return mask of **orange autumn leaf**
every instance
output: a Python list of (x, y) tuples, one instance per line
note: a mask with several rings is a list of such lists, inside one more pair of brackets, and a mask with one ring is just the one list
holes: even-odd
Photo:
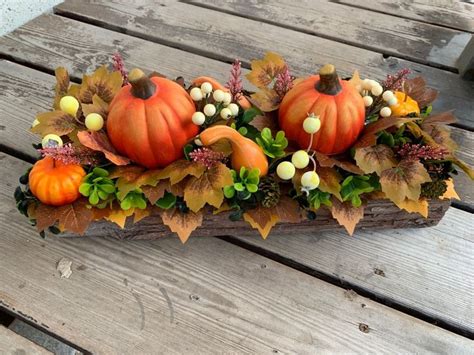
[(133, 217), (133, 223), (136, 223), (147, 217), (151, 214), (151, 210), (150, 208), (142, 209), (137, 209), (139, 208), (135, 209)]
[(441, 199), (455, 199), (460, 200), (460, 198), (454, 188), (454, 183), (452, 178), (445, 180), (447, 186), (447, 190), (446, 191), (440, 198)]
[(97, 132), (81, 131), (76, 134), (80, 142), (80, 143), (90, 149), (104, 153), (105, 157), (110, 161), (116, 165), (126, 165), (130, 164), (130, 160), (127, 158), (118, 154), (118, 153), (112, 145), (108, 138), (106, 134), (102, 132)]
[(55, 111), (42, 113), (37, 115), (36, 118), (40, 123), (31, 128), (31, 132), (44, 136), (48, 134), (55, 134), (59, 136), (66, 135), (74, 131), (78, 127), (77, 122), (74, 117), (60, 110)]
[(276, 110), (279, 106), (281, 99), (277, 93), (274, 89), (264, 88), (260, 88), (257, 92), (252, 94), (250, 97), (250, 101), (263, 112), (270, 112)]
[(169, 182), (166, 180), (160, 180), (156, 186), (149, 186), (151, 185), (142, 186), (141, 189), (146, 197), (153, 206), (160, 198), (162, 198), (165, 194), (165, 193), (169, 187)]
[(109, 71), (105, 65), (99, 68), (91, 75), (83, 75), (82, 83), (79, 88), (78, 96), (79, 102), (88, 104), (93, 103), (94, 94), (98, 96), (105, 102), (110, 103), (115, 95), (120, 89), (122, 87), (123, 79), (121, 73), (117, 71)]
[(109, 215), (104, 217), (104, 219), (105, 219), (116, 224), (121, 228), (125, 228), (126, 221), (128, 217), (134, 214), (135, 210), (134, 208), (131, 208), (127, 210), (117, 209), (112, 210)]
[(391, 168), (397, 165), (398, 163), (395, 157), (393, 150), (389, 147), (383, 144), (361, 148), (357, 148), (355, 151), (355, 160), (358, 166), (367, 174), (375, 172), (380, 176), (383, 171)]
[(315, 152), (315, 156), (320, 166), (332, 168), (332, 167), (336, 166), (349, 172), (360, 175), (362, 175), (365, 173), (358, 166), (351, 162), (347, 160), (341, 160), (335, 156), (329, 156), (319, 152)]
[(158, 184), (160, 171), (158, 170), (147, 170), (140, 166), (135, 166), (131, 165), (129, 166), (120, 166), (114, 169), (110, 174), (110, 179), (118, 178), (116, 184), (118, 191), (117, 197), (121, 200), (130, 192), (144, 185), (149, 185), (154, 186)]
[(206, 203), (218, 208), (220, 207), (224, 200), (223, 187), (233, 184), (233, 179), (230, 172), (230, 169), (222, 163), (218, 163), (208, 169), (199, 177), (191, 177), (186, 185), (184, 192), (184, 199), (188, 207), (194, 212), (199, 211)]
[(264, 88), (271, 84), (275, 80), (276, 76), (284, 72), (286, 67), (286, 64), (283, 58), (277, 54), (272, 52), (267, 52), (262, 60), (255, 60), (251, 61), (251, 70), (246, 76), (247, 79), (258, 88)]
[(410, 213), (418, 213), (424, 217), (427, 218), (428, 216), (428, 212), (429, 208), (428, 201), (425, 199), (421, 199), (417, 201), (412, 200), (408, 199), (406, 199), (400, 203), (396, 203), (397, 207), (398, 207), (405, 210)]
[(392, 200), (396, 204), (402, 203), (407, 198), (411, 200), (418, 201), (421, 191), (421, 185), (426, 182), (430, 182), (431, 179), (423, 164), (418, 161), (412, 160), (402, 160), (396, 167), (383, 171), (380, 177), (381, 190), (384, 192), (388, 199)]
[(243, 216), (244, 220), (249, 223), (251, 227), (258, 230), (263, 239), (266, 239), (274, 225), (279, 222), (280, 219), (273, 209), (260, 206), (254, 209), (246, 211)]
[(169, 165), (160, 172), (157, 176), (161, 179), (169, 179), (171, 185), (177, 184), (182, 180), (190, 175), (196, 178), (200, 178), (207, 168), (204, 165), (198, 162), (191, 161), (185, 160), (177, 160)]
[(41, 204), (35, 209), (35, 213), (38, 231), (42, 231), (58, 222), (62, 229), (65, 230), (82, 235), (87, 229), (94, 217), (94, 215), (90, 208), (88, 208), (87, 200), (83, 199), (79, 199), (73, 203), (67, 205), (54, 207)]
[(317, 172), (320, 178), (319, 188), (322, 192), (326, 192), (336, 196), (339, 200), (343, 200), (340, 194), (341, 187), (340, 182), (342, 178), (341, 176), (335, 169), (327, 167), (317, 166)]
[(364, 206), (357, 207), (353, 207), (350, 202), (340, 202), (338, 199), (334, 198), (332, 200), (331, 212), (334, 219), (335, 218), (339, 224), (345, 228), (348, 233), (352, 236), (354, 232), (355, 228), (357, 224), (364, 216)]
[(192, 232), (197, 228), (202, 225), (203, 220), (203, 216), (202, 212), (195, 213), (190, 211), (187, 213), (181, 213), (178, 209), (174, 209), (166, 210), (161, 211), (160, 213), (163, 223), (169, 227), (171, 231), (177, 234), (183, 244), (187, 241)]

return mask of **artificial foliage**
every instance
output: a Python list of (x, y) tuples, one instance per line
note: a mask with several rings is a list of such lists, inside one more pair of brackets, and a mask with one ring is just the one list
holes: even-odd
[(364, 216), (364, 207), (370, 199), (387, 199), (408, 213), (418, 213), (427, 218), (429, 202), (434, 199), (457, 198), (452, 177), (461, 169), (474, 179), (474, 171), (456, 156), (456, 144), (450, 136), (448, 124), (455, 123), (452, 112), (432, 113), (432, 104), (438, 93), (427, 86), (422, 77), (411, 77), (408, 68), (389, 75), (382, 81), (361, 77), (357, 70), (349, 79), (341, 80), (332, 64), (325, 65), (316, 73), (310, 67), (306, 78), (292, 76), (290, 64), (277, 54), (269, 52), (261, 59), (252, 61), (247, 80), (254, 86), (252, 91), (244, 90), (240, 60), (230, 66), (228, 81), (224, 84), (209, 76), (200, 76), (187, 82), (182, 78), (171, 80), (155, 71), (147, 75), (139, 69), (128, 70), (120, 54), (116, 53), (109, 63), (84, 76), (80, 84), (70, 82), (66, 68), (57, 68), (55, 94), (50, 112), (38, 113), (30, 131), (39, 135), (38, 162), (22, 176), (14, 197), (19, 211), (30, 219), (43, 237), (46, 232), (58, 233), (65, 231), (83, 234), (94, 221), (105, 220), (124, 228), (145, 218), (153, 218), (164, 224), (184, 242), (201, 226), (207, 215), (228, 213), (229, 221), (244, 220), (266, 238), (276, 223), (299, 223), (307, 219), (318, 223), (317, 211), (328, 208), (333, 218), (351, 234)]

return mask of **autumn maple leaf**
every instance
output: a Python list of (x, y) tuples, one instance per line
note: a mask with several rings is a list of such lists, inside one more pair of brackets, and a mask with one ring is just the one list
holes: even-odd
[(393, 150), (389, 147), (383, 144), (361, 148), (356, 149), (355, 154), (355, 160), (358, 166), (367, 174), (375, 172), (379, 175), (385, 170), (389, 169), (397, 165), (398, 163), (395, 157)]
[(177, 209), (176, 209), (165, 210), (161, 211), (160, 215), (164, 224), (168, 226), (172, 232), (176, 233), (180, 239), (182, 243), (186, 242), (193, 231), (201, 225), (203, 220), (203, 215), (201, 211), (196, 213), (192, 212), (182, 213)]

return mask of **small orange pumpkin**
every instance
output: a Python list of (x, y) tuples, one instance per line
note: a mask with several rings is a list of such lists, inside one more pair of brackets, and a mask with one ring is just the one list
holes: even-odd
[(245, 167), (249, 169), (258, 168), (260, 172), (260, 176), (265, 176), (268, 172), (268, 161), (261, 147), (251, 140), (243, 136), (236, 130), (228, 126), (221, 125), (217, 125), (208, 128), (201, 132), (199, 138), (204, 145), (210, 145), (221, 139), (228, 139), (231, 144), (233, 152), (232, 151), (231, 161), (233, 169), (239, 172), (241, 167)]
[(44, 204), (58, 206), (65, 205), (73, 202), (80, 197), (79, 188), (83, 178), (86, 174), (81, 165), (77, 164), (65, 164), (50, 157), (46, 157), (35, 163), (29, 174), (29, 186), (32, 193)]
[[(225, 92), (229, 92), (229, 88), (226, 88), (215, 79), (211, 77), (202, 76), (197, 78), (196, 78), (192, 81), (192, 85), (195, 86), (201, 86), (203, 82), (207, 82), (211, 83), (213, 90), (218, 90), (216, 89), (222, 90)], [(245, 96), (241, 95), (237, 102), (244, 110), (250, 108), (251, 104)]]
[(129, 75), (130, 84), (123, 87), (111, 102), (107, 122), (107, 132), (111, 142), (117, 151), (129, 158), (133, 161), (150, 169), (166, 166), (183, 156), (183, 146), (198, 133), (199, 129), (192, 121), (192, 116), (195, 111), (195, 105), (188, 93), (177, 83), (162, 77), (147, 77), (140, 69), (133, 69)]
[(334, 66), (329, 64), (321, 68), (318, 75), (310, 76), (293, 87), (284, 97), (279, 108), (279, 123), (289, 140), (297, 142), (300, 148), (305, 149), (309, 146), (311, 135), (305, 132), (303, 128), (303, 121), (312, 113), (320, 118), (322, 128), (314, 135), (311, 149), (326, 154), (337, 154), (346, 151), (357, 139), (365, 124), (365, 108), (363, 100), (360, 94), (350, 83), (339, 79)]
[(414, 113), (418, 116), (420, 115), (420, 109), (418, 103), (409, 96), (403, 92), (395, 91), (394, 95), (397, 99), (397, 104), (390, 106), (392, 112), (391, 116), (404, 117)]

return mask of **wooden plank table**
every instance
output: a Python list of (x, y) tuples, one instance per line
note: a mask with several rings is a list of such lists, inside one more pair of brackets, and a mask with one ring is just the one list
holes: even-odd
[[(453, 64), (472, 28), (469, 3), (446, 0), (454, 9), (437, 1), (433, 7), (428, 0), (413, 2), (411, 10), (401, 17), (385, 1), (371, 7), (351, 1), (353, 5), (322, 1), (293, 3), (283, 0), (266, 3), (251, 1), (176, 2), (143, 0), (136, 1), (68, 1), (57, 7), (54, 14), (43, 15), (0, 39), (0, 149), (0, 217), (0, 306), (31, 324), (66, 341), (83, 352), (102, 353), (342, 353), (433, 353), (473, 354), (474, 318), (474, 236), (472, 229), (474, 198), (472, 183), (461, 173), (455, 182), (464, 202), (454, 204), (438, 226), (419, 230), (359, 231), (353, 239), (338, 231), (316, 235), (276, 235), (265, 241), (250, 237), (193, 238), (183, 247), (176, 237), (155, 241), (118, 241), (108, 238), (40, 238), (15, 209), (12, 196), (18, 177), (37, 156), (30, 143), (35, 139), (27, 130), (37, 112), (47, 110), (52, 99), (53, 69), (62, 64), (77, 81), (82, 73), (108, 61), (117, 49), (123, 54), (127, 67), (157, 70), (171, 77), (182, 75), (188, 79), (203, 73), (225, 82), (231, 59), (239, 56), (247, 69), (250, 60), (272, 49), (284, 55), (299, 75), (308, 74), (327, 61), (334, 62), (345, 75), (357, 69), (377, 78), (406, 66), (421, 74), (442, 93), (436, 109), (455, 109), (461, 123), (451, 129), (460, 146), (460, 157), (472, 164), (474, 160), (474, 83), (460, 80)], [(60, 279), (55, 266), (62, 257), (74, 262), (71, 279)], [(461, 39), (450, 47), (437, 52), (438, 41), (451, 37)], [(0, 343), (10, 344), (16, 335), (0, 329)], [(17, 345), (31, 352), (20, 339)]]

